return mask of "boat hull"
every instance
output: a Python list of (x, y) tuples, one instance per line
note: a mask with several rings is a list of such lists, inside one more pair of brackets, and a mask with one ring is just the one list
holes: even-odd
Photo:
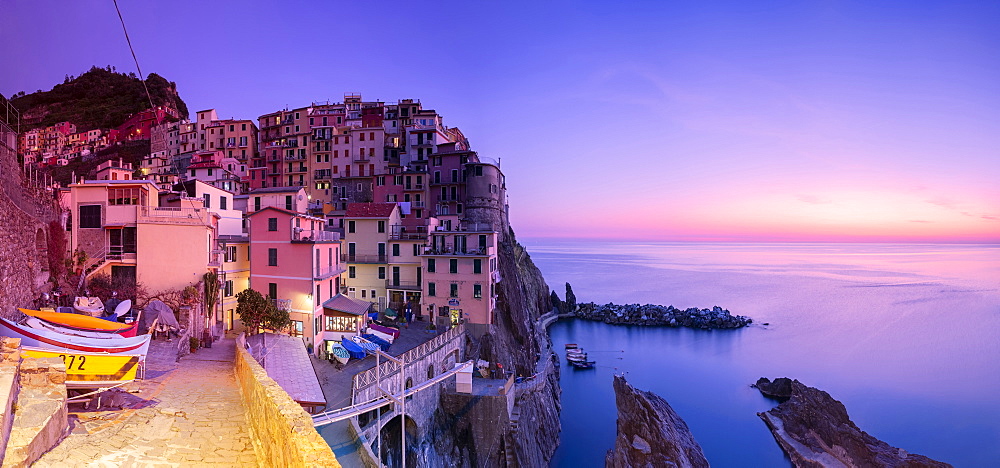
[(57, 351), (30, 347), (22, 347), (22, 355), (35, 358), (45, 358), (56, 357), (61, 358), (66, 366), (66, 387), (71, 388), (101, 388), (130, 382), (135, 380), (142, 362), (141, 355), (116, 355), (104, 353), (96, 353)]
[(352, 336), (351, 340), (361, 348), (365, 350), (366, 352), (374, 354), (380, 349), (378, 345), (358, 336)]
[(347, 364), (350, 358), (350, 354), (342, 345), (336, 344), (332, 347), (333, 351), (333, 355), (336, 360), (342, 364)]
[(367, 355), (364, 349), (357, 344), (350, 340), (345, 339), (341, 342), (343, 347), (349, 352), (350, 357), (358, 359), (364, 358)]
[(148, 352), (150, 341), (150, 335), (128, 338), (123, 337), (105, 338), (90, 338), (64, 334), (48, 330), (31, 328), (0, 318), (0, 335), (20, 339), (22, 346), (32, 347), (50, 350), (62, 350), (74, 352), (83, 352), (139, 355), (144, 359)]
[(84, 315), (71, 313), (49, 312), (20, 308), (18, 310), (27, 315), (52, 323), (62, 326), (87, 331), (94, 331), (119, 333), (134, 327), (133, 325), (114, 322)]

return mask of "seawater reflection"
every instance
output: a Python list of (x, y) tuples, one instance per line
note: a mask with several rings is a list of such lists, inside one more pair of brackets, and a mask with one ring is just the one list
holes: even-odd
[(580, 343), (599, 363), (593, 372), (563, 368), (563, 436), (553, 466), (602, 466), (604, 454), (614, 443), (616, 413), (610, 377), (624, 372), (633, 385), (662, 395), (687, 422), (713, 466), (788, 466), (788, 462), (756, 413), (774, 405), (747, 386), (759, 377), (789, 376), (826, 391), (845, 404), (859, 427), (890, 444), (960, 466), (997, 466), (1000, 462), (1000, 311), (1000, 250), (995, 246), (673, 244), (523, 241), (551, 287), (562, 295), (564, 282), (571, 282), (580, 301), (671, 304), (681, 308), (721, 306), (755, 319), (757, 325), (737, 332), (610, 326), (601, 323), (576, 321), (555, 324), (550, 332), (558, 351), (567, 342)]

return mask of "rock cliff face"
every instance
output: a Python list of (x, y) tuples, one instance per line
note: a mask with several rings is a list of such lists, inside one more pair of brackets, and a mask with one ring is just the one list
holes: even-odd
[[(844, 405), (825, 392), (805, 385), (796, 380), (791, 380), (789, 399), (772, 410), (757, 414), (763, 419), (782, 448), (789, 456), (796, 467), (951, 467), (946, 463), (942, 463), (921, 455), (911, 454), (902, 449), (893, 447), (859, 429), (850, 419)], [(773, 385), (766, 379), (760, 379), (756, 386), (770, 389)]]
[(705, 457), (699, 444), (695, 441), (686, 424), (672, 409), (664, 399), (656, 394), (635, 389), (621, 376), (615, 376), (614, 383), (618, 413), (616, 442), (614, 448), (607, 453), (606, 466), (610, 468), (655, 467), (708, 467), (709, 463)]

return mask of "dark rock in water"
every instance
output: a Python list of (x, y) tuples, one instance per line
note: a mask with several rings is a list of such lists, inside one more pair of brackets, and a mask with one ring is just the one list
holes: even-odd
[(752, 323), (752, 319), (743, 316), (733, 315), (727, 310), (717, 306), (712, 309), (703, 309), (691, 308), (684, 310), (677, 309), (672, 306), (667, 306), (648, 304), (644, 305), (634, 304), (618, 305), (611, 303), (603, 305), (597, 305), (593, 303), (581, 303), (575, 312), (576, 317), (589, 320), (602, 321), (609, 324), (683, 327), (703, 329), (732, 329), (744, 327)]
[(663, 398), (651, 392), (638, 390), (627, 383), (624, 377), (615, 375), (614, 384), (618, 413), (616, 446), (608, 452), (606, 458), (606, 467), (612, 468), (637, 467), (705, 467), (709, 466), (700, 446), (695, 440), (684, 421), (677, 415)]
[(551, 293), (550, 298), (553, 308), (556, 309), (557, 313), (562, 314), (567, 313), (566, 308), (564, 303), (560, 299), (557, 293), (553, 290)]
[(577, 299), (571, 287), (570, 283), (566, 282), (566, 289), (565, 300), (567, 312), (572, 312), (576, 309), (577, 305)]
[(784, 378), (776, 378), (773, 382), (766, 378), (762, 377), (754, 384), (752, 386), (760, 391), (764, 396), (782, 401), (786, 401), (790, 398), (792, 389), (791, 384), (791, 379), (783, 377)]
[[(780, 446), (789, 456), (796, 467), (897, 467), (901, 468), (934, 467), (951, 467), (948, 463), (939, 462), (921, 455), (911, 454), (902, 449), (893, 447), (859, 429), (850, 419), (844, 405), (825, 392), (805, 385), (796, 380), (790, 380), (790, 398), (771, 410), (758, 414), (766, 423)], [(756, 387), (761, 388), (761, 380), (767, 383), (767, 379), (760, 379)], [(785, 379), (776, 379), (768, 388)]]

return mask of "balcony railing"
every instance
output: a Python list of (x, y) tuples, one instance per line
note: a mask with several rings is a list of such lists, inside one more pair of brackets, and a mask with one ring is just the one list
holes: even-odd
[(340, 235), (338, 232), (334, 232), (321, 230), (309, 230), (296, 228), (293, 229), (292, 238), (293, 241), (306, 242), (331, 241), (340, 241)]
[(326, 266), (315, 269), (315, 279), (323, 279), (340, 274), (341, 274), (346, 270), (337, 265), (332, 266)]
[(424, 248), (424, 255), (451, 255), (460, 256), (464, 255), (475, 256), (482, 256), (487, 255), (488, 249), (473, 248), (457, 249), (450, 245), (448, 245), (435, 247), (431, 246)]
[(305, 160), (307, 156), (303, 155), (288, 155), (284, 158), (287, 160)]
[(427, 238), (427, 230), (425, 226), (407, 227), (400, 225), (393, 225), (390, 234), (390, 240), (421, 240)]
[(445, 225), (439, 225), (434, 228), (434, 232), (492, 232), (493, 230), (491, 225), (486, 223), (459, 223), (458, 227), (452, 227)]
[(418, 291), (421, 290), (421, 283), (413, 281), (408, 281), (386, 280), (386, 289), (405, 290), (414, 290)]
[(291, 299), (272, 299), (272, 301), (278, 309), (289, 311), (291, 310)]
[(143, 222), (173, 224), (186, 224), (205, 225), (209, 224), (207, 210), (196, 209), (192, 208), (168, 207), (155, 207), (141, 206), (139, 209), (139, 217), (138, 221)]
[(317, 180), (322, 180), (329, 179), (331, 178), (331, 174), (330, 170), (317, 170), (315, 171), (314, 172), (314, 179)]
[(368, 263), (375, 264), (388, 263), (388, 254), (342, 254), (342, 262), (351, 263)]

